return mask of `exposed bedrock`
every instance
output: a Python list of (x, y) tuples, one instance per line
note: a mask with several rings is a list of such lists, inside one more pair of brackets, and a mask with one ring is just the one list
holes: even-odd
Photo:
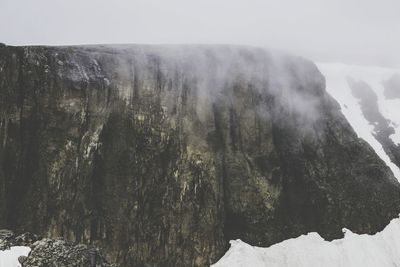
[(239, 238), (252, 245), (265, 246), (315, 230), (328, 239), (341, 237), (343, 226), (357, 233), (376, 233), (399, 213), (400, 188), (392, 173), (367, 143), (358, 138), (339, 110), (339, 105), (325, 92), (325, 80), (313, 63), (291, 56), (273, 54), (261, 49), (236, 46), (131, 46), (22, 47), (0, 46), (0, 228), (8, 228), (18, 232), (27, 231), (51, 238), (61, 237), (67, 240), (101, 247), (107, 254), (108, 260), (126, 266), (206, 266), (221, 257), (228, 247), (228, 240)]

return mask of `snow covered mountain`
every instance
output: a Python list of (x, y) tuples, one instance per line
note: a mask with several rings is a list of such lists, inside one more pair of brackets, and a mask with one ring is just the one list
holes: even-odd
[[(379, 67), (359, 66), (354, 66), (342, 64), (320, 63), (318, 67), (326, 79), (326, 91), (340, 103), (342, 112), (359, 137), (367, 141), (379, 156), (393, 172), (396, 178), (400, 180), (399, 158), (400, 148), (400, 69), (392, 69)], [(338, 266), (349, 267), (370, 266), (391, 267), (400, 265), (400, 219), (394, 219), (383, 231), (373, 235), (360, 235), (353, 233), (349, 230), (343, 228), (344, 238), (331, 241), (324, 240), (319, 234), (314, 232), (264, 248), (252, 246), (240, 240), (232, 240), (230, 250), (212, 267), (267, 267), (273, 267), (294, 266), (299, 267)]]
[(317, 65), (326, 79), (326, 90), (340, 103), (342, 112), (358, 135), (370, 144), (379, 156), (391, 169), (397, 179), (400, 179), (400, 73), (400, 69), (394, 69), (378, 67), (322, 63)]
[[(373, 87), (355, 76), (347, 77), (346, 71), (339, 72), (344, 91), (349, 84), (352, 93), (359, 101), (359, 111), (374, 127), (375, 137), (385, 152), (380, 158), (369, 144), (360, 138), (364, 128), (355, 132), (342, 112), (346, 104), (328, 94), (325, 88), (325, 79), (315, 64), (305, 59), (251, 47), (219, 45), (106, 45), (59, 47), (18, 47), (3, 45), (0, 49), (0, 229), (8, 229), (18, 234), (22, 232), (84, 244), (94, 244), (104, 251), (108, 262), (124, 266), (208, 266), (218, 260), (226, 251), (230, 240), (241, 239), (253, 245), (265, 247), (311, 232), (317, 232), (326, 240), (341, 239), (344, 226), (358, 233), (376, 234), (400, 213), (400, 185), (387, 165), (398, 163), (395, 119), (388, 121), (380, 111), (380, 104)], [(382, 78), (389, 103), (397, 101), (396, 76), (388, 75)], [(33, 248), (26, 261), (37, 262), (38, 248)], [(339, 90), (331, 87), (327, 77), (329, 92)], [(66, 267), (63, 262), (52, 266)], [(49, 258), (59, 258), (57, 252)]]

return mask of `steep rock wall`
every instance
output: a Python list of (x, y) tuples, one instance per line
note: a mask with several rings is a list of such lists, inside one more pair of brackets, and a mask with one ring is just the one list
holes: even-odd
[(105, 249), (111, 262), (117, 262), (125, 266), (205, 266), (217, 260), (227, 249), (229, 240), (239, 238), (252, 245), (265, 246), (315, 230), (328, 239), (340, 237), (342, 226), (361, 233), (372, 233), (382, 229), (399, 211), (400, 189), (391, 172), (366, 143), (357, 137), (340, 112), (339, 107), (325, 91), (323, 77), (312, 63), (299, 58), (272, 54), (261, 49), (229, 46), (131, 46), (23, 47), (0, 46), (0, 227), (98, 245)]

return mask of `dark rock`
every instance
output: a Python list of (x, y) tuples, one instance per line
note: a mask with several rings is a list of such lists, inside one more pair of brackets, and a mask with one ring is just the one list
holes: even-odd
[(23, 267), (24, 265), (24, 264), (27, 260), (28, 257), (26, 256), (20, 256), (18, 257), (18, 261)]
[(31, 245), (32, 250), (29, 255), (30, 256), (24, 258), (22, 264), (23, 267), (31, 267), (35, 266), (42, 267), (48, 266), (67, 267), (73, 266), (80, 267), (111, 267), (116, 266), (109, 264), (97, 249), (89, 248), (85, 245), (80, 244), (76, 245), (61, 240), (43, 239), (38, 241), (37, 241)]
[(3, 229), (1, 230), (0, 231), (0, 250), (4, 250), (8, 249), (13, 245), (11, 245), (13, 242), (14, 234), (12, 231)]
[(14, 234), (13, 232), (9, 230), (1, 229), (0, 232), (0, 250), (3, 250), (8, 249), (12, 246), (29, 246), (33, 243), (39, 239), (39, 237), (33, 234), (29, 233), (25, 233), (18, 235)]
[(40, 239), (37, 235), (30, 233), (24, 233), (15, 237), (13, 242), (19, 246), (29, 246), (36, 241)]
[(22, 267), (47, 267), (51, 266), (64, 267), (68, 267), (72, 266), (77, 267), (112, 267), (116, 265), (108, 263), (103, 255), (98, 248), (92, 245), (88, 246), (83, 244), (75, 244), (58, 239), (47, 239), (49, 238), (40, 239), (35, 235), (30, 233), (26, 233), (19, 235), (15, 235), (12, 231), (6, 230), (0, 230), (0, 250), (8, 249), (14, 246), (26, 246), (31, 248), (31, 251), (28, 256), (20, 256), (17, 260), (21, 263)]
[[(37, 47), (4, 47), (0, 52), (0, 226), (18, 231), (28, 231), (51, 237), (60, 236), (72, 242), (94, 244), (104, 250), (109, 261), (126, 266), (206, 266), (215, 261), (227, 250), (229, 239), (240, 238), (251, 244), (265, 246), (315, 230), (328, 239), (340, 237), (343, 226), (357, 233), (373, 233), (380, 230), (399, 213), (400, 187), (390, 171), (367, 143), (358, 138), (339, 110), (339, 106), (325, 91), (324, 78), (312, 62), (284, 55), (273, 55), (261, 49), (229, 46), (134, 46)], [(94, 253), (86, 247), (73, 247), (63, 241), (41, 240), (34, 247), (31, 255), (71, 255), (91, 266)], [(55, 257), (30, 257), (26, 260), (32, 264), (54, 263)], [(57, 267), (67, 263), (70, 256), (62, 256)]]

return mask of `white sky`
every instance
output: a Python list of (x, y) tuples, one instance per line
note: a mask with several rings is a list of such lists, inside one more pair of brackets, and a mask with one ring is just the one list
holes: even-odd
[(17, 45), (24, 44), (50, 44), (139, 43), (226, 43), (254, 45), (284, 50), (320, 61), (340, 61), (350, 63), (359, 63), (396, 66), (400, 66), (400, 0), (23, 0), (0, 0), (0, 42)]

